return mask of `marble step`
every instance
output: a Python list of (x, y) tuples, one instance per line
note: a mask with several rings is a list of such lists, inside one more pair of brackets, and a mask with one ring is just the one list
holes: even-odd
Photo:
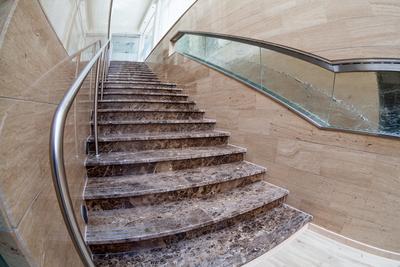
[(154, 82), (149, 82), (145, 81), (141, 82), (130, 81), (126, 81), (120, 80), (122, 81), (107, 81), (104, 83), (108, 86), (109, 85), (125, 85), (148, 86), (155, 86), (172, 87), (176, 87), (176, 85), (175, 83), (163, 82), (158, 82), (160, 81)]
[(106, 81), (110, 82), (117, 81), (125, 81), (142, 82), (162, 82), (156, 77), (139, 77), (135, 76), (129, 77), (112, 77), (108, 76), (106, 79)]
[(174, 109), (191, 110), (195, 110), (195, 102), (191, 101), (181, 101), (159, 100), (126, 100), (112, 99), (110, 100), (99, 100), (98, 103), (100, 109), (158, 109)]
[(117, 68), (110, 68), (108, 71), (108, 73), (115, 74), (124, 74), (128, 73), (143, 74), (153, 74), (155, 73), (148, 69), (133, 69), (125, 68), (121, 69)]
[(154, 248), (146, 248), (138, 249), (131, 253), (109, 254), (97, 254), (93, 257), (97, 267), (116, 266), (123, 266), (127, 267), (140, 266), (207, 266), (230, 267), (241, 266), (250, 261), (264, 254), (284, 241), (312, 220), (312, 216), (284, 204), (269, 210), (250, 220), (244, 220), (222, 229), (207, 233), (203, 235), (185, 239), (174, 243), (163, 246), (157, 246)]
[(246, 186), (204, 197), (183, 199), (179, 201), (165, 202), (153, 205), (141, 205), (128, 209), (93, 211), (89, 213), (90, 217), (86, 234), (86, 241), (94, 253), (129, 251), (147, 243), (166, 243), (179, 240), (187, 234), (194, 235), (215, 230), (253, 217), (258, 213), (279, 206), (287, 195), (288, 191), (270, 184), (264, 181), (257, 181)]
[(123, 152), (101, 153), (97, 156), (93, 155), (88, 155), (85, 163), (88, 177), (120, 176), (127, 175), (151, 173), (156, 173), (166, 171), (173, 171), (185, 169), (229, 163), (235, 162), (243, 160), (246, 149), (230, 145), (225, 146), (205, 147), (195, 147), (180, 149), (149, 150), (136, 152)]
[(153, 72), (137, 71), (109, 71), (107, 77), (142, 77), (146, 78), (149, 77), (153, 78), (157, 78), (157, 77)]
[(111, 65), (110, 64), (109, 69), (121, 70), (119, 69), (124, 70), (137, 70), (135, 69), (144, 70), (152, 70), (146, 65), (135, 65), (137, 66), (129, 65), (131, 66), (125, 65), (121, 65), (117, 66), (115, 65)]
[(138, 74), (132, 73), (124, 73), (126, 74), (120, 73), (109, 73), (107, 76), (107, 78), (158, 78), (158, 76), (156, 74), (152, 73), (136, 73)]
[(265, 168), (243, 161), (232, 163), (191, 169), (172, 172), (164, 172), (152, 174), (124, 176), (118, 177), (100, 177), (88, 179), (84, 194), (84, 198), (89, 211), (109, 210), (113, 209), (130, 208), (144, 204), (155, 204), (167, 201), (174, 201), (181, 200), (185, 198), (202, 197), (226, 191), (249, 184), (262, 179), (265, 173)]
[(147, 93), (127, 92), (121, 93), (109, 92), (108, 90), (103, 92), (103, 99), (125, 99), (146, 100), (159, 100), (180, 101), (184, 101), (188, 99), (188, 95), (184, 94), (173, 94), (165, 93), (153, 92)]
[(127, 93), (140, 94), (151, 93), (172, 94), (181, 94), (183, 93), (183, 89), (177, 88), (164, 88), (134, 87), (133, 88), (127, 87), (106, 87), (103, 92), (106, 93), (124, 94)]
[(191, 120), (189, 119), (199, 120), (203, 118), (205, 112), (201, 110), (189, 110), (171, 109), (167, 110), (163, 109), (143, 109), (139, 110), (125, 109), (98, 109), (98, 119), (103, 121), (116, 120)]
[[(229, 136), (229, 134), (225, 132), (213, 131), (204, 131), (202, 132), (193, 132), (149, 133), (145, 134), (141, 133), (131, 134), (126, 134), (122, 135), (120, 134), (100, 136), (98, 140), (99, 150), (101, 153), (112, 152), (132, 152), (146, 150), (166, 149), (179, 148), (195, 147), (218, 146), (227, 145)], [(95, 153), (94, 137), (89, 137), (87, 144), (88, 153)]]
[(214, 129), (216, 121), (209, 119), (194, 120), (190, 119), (191, 120), (121, 120), (99, 121), (98, 124), (98, 128), (99, 134), (105, 135), (112, 134), (140, 133), (159, 132), (174, 132), (178, 131), (182, 132), (195, 131), (209, 131)]
[(181, 91), (184, 89), (180, 88), (167, 86), (158, 85), (143, 85), (123, 84), (104, 84), (104, 90), (111, 89), (122, 89), (126, 90), (131, 89), (141, 89), (146, 90), (144, 89), (151, 90), (171, 90), (172, 93), (174, 90)]

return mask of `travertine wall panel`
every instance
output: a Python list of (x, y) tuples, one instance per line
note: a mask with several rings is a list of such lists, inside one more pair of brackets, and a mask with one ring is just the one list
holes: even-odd
[[(0, 252), (11, 266), (82, 266), (81, 262), (74, 248), (63, 221), (54, 190), (49, 161), (49, 143), (50, 125), (53, 114), (59, 101), (71, 84), (75, 76), (76, 60), (66, 59), (67, 54), (52, 30), (37, 0), (19, 0), (18, 4), (6, 32), (3, 44), (0, 48), (0, 178), (1, 224), (0, 235), (4, 237), (0, 243)], [(83, 143), (88, 135), (88, 89), (86, 84), (78, 96), (78, 100), (69, 113), (65, 133), (65, 141), (64, 145), (69, 187), (75, 206), (76, 213), (83, 231), (85, 225), (80, 218), (79, 209), (82, 198), (85, 171), (83, 166), (84, 154)]]
[(395, 0), (304, 0), (251, 0), (247, 1), (237, 0), (198, 0), (192, 8), (184, 15), (159, 44), (148, 59), (153, 60), (159, 56), (161, 51), (168, 48), (170, 38), (179, 30), (205, 31), (228, 34), (253, 38), (273, 42), (313, 53), (332, 60), (359, 57), (400, 57), (400, 2)]

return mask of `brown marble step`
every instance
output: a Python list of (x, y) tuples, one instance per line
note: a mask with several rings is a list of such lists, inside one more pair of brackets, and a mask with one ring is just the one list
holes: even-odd
[[(104, 136), (100, 136), (98, 140), (99, 150), (101, 153), (110, 152), (132, 152), (146, 150), (167, 149), (178, 148), (197, 147), (216, 146), (227, 145), (229, 136), (229, 134), (225, 132), (213, 131), (205, 131), (201, 132), (193, 132), (149, 133), (123, 134), (110, 135)], [(95, 153), (94, 137), (89, 137), (87, 145), (88, 153)]]
[(173, 91), (174, 90), (182, 90), (182, 88), (173, 87), (169, 86), (157, 85), (142, 85), (124, 84), (107, 84), (107, 82), (104, 86), (105, 89), (154, 89), (169, 90)]
[(94, 255), (94, 261), (97, 267), (118, 266), (130, 267), (137, 266), (207, 266), (232, 267), (241, 266), (250, 261), (264, 254), (288, 238), (312, 220), (312, 216), (284, 204), (267, 211), (263, 213), (251, 220), (244, 220), (225, 228), (199, 236), (188, 236), (182, 241), (153, 248), (147, 248), (137, 249), (133, 252), (129, 253)]
[(123, 74), (119, 73), (109, 73), (106, 78), (107, 80), (112, 79), (122, 80), (125, 79), (129, 80), (133, 79), (137, 79), (154, 81), (158, 82), (160, 81), (156, 75), (151, 73), (140, 73), (142, 74), (136, 73)]
[(139, 82), (162, 82), (156, 77), (143, 77), (145, 78), (139, 77), (141, 78), (135, 76), (131, 77), (107, 77), (106, 82), (115, 82), (122, 81)]
[(124, 99), (145, 100), (159, 100), (180, 101), (185, 101), (188, 99), (188, 95), (184, 94), (178, 94), (160, 93), (154, 92), (146, 93), (140, 92), (142, 93), (132, 92), (119, 93), (109, 92), (108, 90), (103, 92), (103, 99), (109, 100), (112, 99)]
[(111, 65), (110, 64), (109, 69), (118, 70), (151, 70), (147, 65), (127, 66), (128, 65), (122, 66), (117, 66)]
[(196, 110), (195, 102), (191, 101), (182, 101), (160, 100), (133, 100), (127, 99), (129, 100), (117, 99), (113, 99), (109, 100), (99, 100), (98, 105), (100, 109), (133, 109), (137, 110), (144, 109), (171, 109), (192, 110)]
[(147, 71), (109, 71), (107, 77), (120, 76), (124, 76), (137, 77), (141, 76), (146, 77), (157, 77), (153, 72)]
[(141, 82), (129, 81), (124, 81), (120, 80), (122, 81), (107, 81), (105, 82), (106, 86), (113, 85), (124, 85), (143, 86), (155, 86), (172, 87), (176, 87), (176, 85), (175, 83), (163, 82), (158, 81), (156, 82), (149, 82), (145, 81)]
[(156, 173), (166, 171), (172, 171), (192, 168), (222, 164), (235, 162), (243, 160), (246, 149), (230, 145), (225, 146), (205, 147), (195, 147), (180, 149), (149, 150), (136, 152), (123, 152), (101, 153), (97, 156), (93, 155), (88, 155), (85, 163), (88, 177), (120, 176), (127, 175), (132, 175), (150, 173)]
[(265, 173), (265, 168), (243, 161), (238, 162), (171, 172), (163, 172), (154, 174), (136, 175), (117, 177), (100, 177), (88, 179), (84, 194), (84, 198), (87, 206), (90, 211), (109, 210), (113, 209), (130, 208), (140, 205), (147, 204), (155, 204), (167, 201), (175, 201), (193, 197), (202, 197), (231, 190), (235, 188), (243, 186), (262, 179)]
[(204, 118), (204, 111), (200, 110), (189, 110), (171, 109), (167, 110), (163, 109), (143, 109), (139, 110), (123, 109), (98, 109), (98, 119), (103, 121), (118, 120), (188, 120), (192, 119), (197, 120)]
[(135, 93), (139, 94), (148, 93), (152, 93), (171, 94), (182, 94), (183, 90), (184, 89), (176, 88), (157, 88), (135, 87), (129, 88), (131, 87), (106, 87), (103, 92), (106, 93), (113, 93), (120, 94), (131, 93), (135, 94)]
[(214, 230), (250, 217), (260, 212), (260, 210), (265, 211), (275, 207), (282, 203), (287, 195), (288, 191), (270, 184), (264, 181), (257, 181), (246, 186), (204, 197), (183, 199), (179, 201), (165, 202), (153, 205), (142, 205), (132, 208), (89, 212), (89, 220), (86, 235), (86, 241), (94, 253), (107, 251), (108, 252), (129, 251), (139, 246), (146, 241), (166, 242), (180, 238), (188, 232), (193, 235), (195, 231), (201, 233)]
[(180, 131), (184, 132), (193, 131), (209, 131), (214, 129), (216, 121), (209, 119), (194, 120), (190, 119), (191, 120), (121, 120), (99, 121), (98, 126), (99, 134), (107, 135), (108, 134), (116, 134), (137, 133), (160, 132), (171, 132)]

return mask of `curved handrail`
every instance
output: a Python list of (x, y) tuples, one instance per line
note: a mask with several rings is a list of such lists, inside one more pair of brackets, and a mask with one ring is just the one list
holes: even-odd
[(178, 31), (171, 39), (172, 43), (178, 41), (182, 36), (186, 34), (218, 38), (243, 43), (269, 49), (305, 61), (336, 73), (364, 71), (400, 71), (400, 58), (354, 58), (342, 60), (330, 60), (314, 54), (290, 47), (270, 42), (250, 38), (224, 34), (198, 31)]
[[(77, 222), (68, 188), (66, 173), (64, 163), (63, 143), (64, 131), (67, 115), (84, 81), (94, 66), (96, 65), (97, 74), (96, 81), (95, 107), (97, 104), (97, 96), (98, 80), (100, 58), (104, 58), (104, 53), (109, 46), (110, 40), (108, 40), (104, 46), (100, 49), (79, 74), (61, 101), (56, 110), (52, 121), (50, 139), (50, 162), (52, 171), (53, 181), (56, 193), (63, 217), (70, 236), (81, 259), (85, 266), (94, 267), (91, 254), (84, 241)], [(104, 80), (104, 76), (100, 79)]]

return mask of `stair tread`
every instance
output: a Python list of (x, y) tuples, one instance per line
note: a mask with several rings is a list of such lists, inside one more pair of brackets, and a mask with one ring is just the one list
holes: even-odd
[(289, 206), (284, 203), (282, 206), (272, 209), (252, 220), (246, 220), (232, 226), (194, 238), (185, 240), (162, 247), (158, 247), (151, 249), (144, 249), (129, 253), (100, 255), (94, 255), (96, 266), (102, 267), (109, 266), (110, 262), (119, 266), (161, 266), (167, 263), (172, 263), (176, 266), (186, 266), (189, 259), (191, 266), (239, 266), (244, 264), (267, 252), (299, 230), (311, 220), (311, 216)]
[(86, 162), (86, 166), (97, 166), (112, 165), (135, 164), (159, 162), (173, 160), (179, 160), (199, 158), (233, 154), (240, 153), (245, 153), (247, 149), (230, 145), (225, 146), (203, 147), (193, 147), (181, 149), (173, 149), (151, 150), (132, 152), (121, 152), (101, 153), (97, 156), (93, 155), (88, 155)]
[(151, 80), (150, 82), (142, 81), (144, 82), (140, 81), (137, 82), (133, 81), (128, 81), (124, 80), (126, 81), (105, 81), (105, 83), (110, 84), (137, 84), (135, 83), (142, 84), (151, 84), (168, 85), (174, 85), (174, 86), (177, 84), (173, 83), (164, 82), (156, 81), (152, 82)]
[(195, 119), (192, 119), (188, 120), (104, 120), (98, 121), (98, 125), (122, 124), (187, 124), (216, 123), (216, 120), (212, 119), (201, 119), (199, 120)]
[(105, 91), (104, 90), (103, 95), (135, 95), (152, 96), (165, 96), (182, 97), (188, 97), (188, 95), (186, 94), (178, 94), (162, 93), (144, 92), (111, 92)]
[(139, 100), (133, 99), (105, 99), (97, 101), (100, 103), (110, 103), (114, 102), (123, 103), (127, 102), (132, 103), (162, 103), (181, 104), (192, 104), (196, 103), (194, 101), (190, 101), (184, 100), (185, 101), (173, 100), (143, 100), (137, 99)]
[(189, 113), (205, 113), (205, 111), (203, 110), (196, 110), (198, 109), (192, 110), (172, 109), (136, 109), (116, 108), (111, 108), (109, 109), (98, 109), (98, 113), (113, 112), (163, 112), (172, 113), (176, 112)]
[[(194, 132), (165, 132), (145, 133), (141, 133), (119, 134), (111, 134), (103, 136), (98, 137), (99, 142), (106, 141), (135, 141), (156, 140), (174, 139), (187, 138), (196, 138), (213, 137), (230, 136), (230, 134), (226, 132), (220, 131), (204, 131), (198, 132), (192, 131)], [(88, 140), (93, 142), (93, 135)]]
[(227, 192), (220, 193), (203, 198), (192, 198), (152, 205), (143, 205), (128, 209), (122, 209), (90, 212), (90, 218), (87, 229), (86, 239), (89, 244), (105, 244), (137, 241), (163, 237), (196, 229), (217, 223), (264, 206), (270, 203), (286, 196), (288, 191), (263, 181), (259, 181), (243, 187), (239, 187)]
[(232, 163), (184, 170), (138, 175), (130, 175), (115, 177), (93, 177), (88, 180), (84, 195), (85, 200), (98, 199), (129, 197), (168, 192), (214, 184), (221, 183), (255, 175), (265, 173), (265, 168), (245, 161)]

